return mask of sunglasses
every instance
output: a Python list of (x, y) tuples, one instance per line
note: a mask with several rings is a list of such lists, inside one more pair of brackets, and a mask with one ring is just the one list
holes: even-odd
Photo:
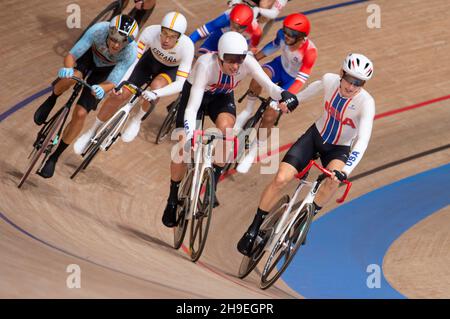
[(236, 63), (238, 64), (242, 64), (244, 61), (246, 57), (246, 54), (224, 54), (223, 59), (224, 62), (232, 64)]
[(126, 36), (121, 35), (116, 32), (109, 32), (109, 40), (115, 44), (118, 44), (123, 45), (128, 42), (128, 37)]
[(283, 33), (287, 36), (291, 38), (299, 39), (307, 37), (305, 33), (294, 30), (284, 27), (283, 29)]
[(230, 25), (231, 28), (240, 31), (238, 32), (242, 32), (246, 30), (247, 28), (247, 26), (243, 26), (238, 24), (234, 22), (231, 22)]
[(345, 73), (342, 78), (349, 83), (357, 87), (360, 87), (364, 85), (365, 81), (363, 80), (358, 79), (346, 73)]

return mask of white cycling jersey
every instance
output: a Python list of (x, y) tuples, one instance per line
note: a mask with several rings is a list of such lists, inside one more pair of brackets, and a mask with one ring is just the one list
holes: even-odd
[(272, 99), (276, 100), (280, 100), (283, 89), (273, 83), (253, 56), (247, 55), (237, 74), (232, 76), (224, 74), (221, 69), (219, 59), (217, 53), (207, 53), (198, 58), (190, 75), (188, 81), (192, 86), (188, 103), (186, 108), (184, 120), (186, 133), (189, 139), (192, 135), (195, 127), (197, 113), (200, 107), (205, 92), (209, 92), (210, 94), (231, 93), (241, 81), (248, 75), (255, 79), (258, 83), (268, 91)]
[(176, 81), (162, 88), (155, 90), (154, 92), (159, 97), (167, 96), (181, 92), (184, 83), (189, 75), (193, 61), (195, 48), (193, 43), (189, 37), (183, 34), (179, 37), (177, 44), (172, 49), (166, 50), (162, 48), (160, 35), (161, 33), (161, 25), (153, 25), (144, 29), (139, 38), (138, 43), (138, 55), (136, 60), (132, 66), (128, 69), (127, 73), (124, 77), (124, 79), (128, 79), (137, 63), (144, 53), (145, 51), (150, 50), (154, 58), (161, 63), (169, 67), (178, 66)]
[(344, 145), (351, 146), (351, 153), (347, 162), (343, 170), (348, 176), (361, 159), (368, 145), (370, 139), (375, 113), (375, 102), (371, 95), (364, 89), (362, 88), (359, 93), (352, 98), (345, 98), (341, 96), (339, 90), (341, 78), (338, 74), (327, 73), (318, 81), (312, 83), (297, 95), (299, 104), (322, 91), (324, 92), (324, 111), (322, 115), (315, 123), (317, 129), (322, 137), (324, 143), (328, 143), (336, 145)]

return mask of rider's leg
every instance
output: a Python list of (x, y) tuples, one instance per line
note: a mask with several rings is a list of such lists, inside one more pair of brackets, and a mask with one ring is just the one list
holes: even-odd
[(56, 149), (48, 159), (41, 171), (40, 175), (45, 178), (49, 178), (53, 176), (56, 164), (60, 156), (67, 148), (73, 141), (81, 131), (88, 113), (86, 109), (80, 105), (76, 105), (73, 111), (71, 119), (64, 130), (62, 137)]
[[(123, 133), (122, 137), (123, 141), (127, 142), (131, 142), (137, 136), (139, 132), (142, 119), (146, 113), (150, 108), (150, 102), (144, 101), (141, 108), (137, 112), (131, 119), (129, 124)], [(171, 77), (163, 72), (154, 78), (150, 85), (150, 89), (153, 90), (159, 89), (166, 86), (172, 82)], [(156, 100), (151, 103), (157, 103), (157, 100)]]
[(115, 113), (131, 96), (131, 92), (127, 89), (123, 89), (122, 95), (115, 95), (113, 93), (106, 99), (96, 117), (94, 122), (90, 128), (83, 134), (78, 138), (74, 144), (74, 152), (77, 154), (82, 154), (94, 136), (101, 125), (112, 117)]
[[(314, 201), (315, 208), (317, 213), (324, 205), (328, 203), (337, 190), (339, 186), (340, 182), (337, 178), (327, 178), (323, 181)], [(342, 171), (346, 163), (339, 159), (334, 159), (325, 167), (332, 172), (335, 170)]]
[(245, 234), (240, 240), (238, 244), (238, 250), (245, 255), (249, 255), (255, 239), (261, 225), (268, 213), (279, 198), (282, 190), (295, 176), (298, 172), (303, 170), (315, 153), (314, 141), (312, 132), (314, 123), (294, 144), (285, 155), (281, 163), (277, 174), (271, 183), (265, 189), (260, 199), (258, 210), (252, 223)]
[[(263, 145), (262, 141), (265, 141), (269, 134), (262, 134), (258, 131), (255, 139), (250, 142), (250, 146), (248, 154), (243, 158), (241, 162), (237, 167), (237, 171), (240, 173), (247, 173), (251, 167), (257, 156), (259, 144)], [(263, 66), (263, 69), (267, 75), (271, 78), (274, 83), (278, 83), (281, 79), (280, 74), (282, 73), (278, 70), (282, 67), (281, 64), (281, 59), (278, 57), (269, 63)], [(267, 108), (263, 115), (260, 128), (272, 127), (276, 120), (277, 112), (271, 108)], [(265, 138), (261, 138), (261, 144), (260, 141), (260, 136), (266, 136)], [(251, 111), (248, 108), (247, 111)], [(276, 113), (275, 117), (273, 114)], [(273, 119), (271, 118), (276, 117)]]
[(282, 162), (276, 176), (272, 181), (265, 189), (261, 197), (256, 214), (251, 224), (244, 235), (239, 241), (237, 247), (239, 251), (245, 255), (249, 254), (253, 246), (255, 239), (264, 220), (267, 216), (272, 208), (281, 196), (281, 192), (289, 182), (293, 180), (298, 171), (295, 167), (288, 163)]
[[(44, 123), (56, 102), (58, 97), (70, 88), (75, 82), (74, 80), (66, 78), (62, 79), (58, 79), (53, 83), (52, 88), (52, 93), (39, 107), (36, 111), (34, 115), (34, 121), (38, 126)], [(78, 70), (74, 70), (74, 76), (79, 77), (83, 77), (82, 73)]]
[[(245, 109), (239, 113), (236, 119), (235, 129), (239, 129), (243, 129), (242, 128), (253, 113), (255, 105), (257, 102), (257, 96), (261, 94), (262, 88), (257, 82), (253, 79), (250, 84), (249, 89), (249, 93), (247, 97), (247, 104)], [(266, 74), (271, 78), (273, 73), (269, 66), (264, 66), (263, 69)]]
[[(190, 155), (190, 147), (186, 145), (186, 141), (183, 130), (184, 124), (184, 115), (187, 104), (189, 98), (191, 85), (186, 81), (183, 87), (182, 96), (180, 101), (179, 110), (177, 114), (176, 124), (179, 134), (177, 148), (175, 152), (171, 152), (172, 156), (178, 155), (178, 158), (172, 158), (170, 167), (171, 175), (170, 190), (167, 202), (162, 218), (163, 224), (167, 227), (172, 227), (176, 226), (176, 213), (178, 201), (178, 189), (186, 171), (185, 154)], [(189, 153), (184, 152), (186, 148), (189, 148)]]
[[(214, 181), (214, 190), (216, 191), (219, 180), (228, 157), (228, 148), (229, 142), (225, 141), (220, 141), (218, 145), (222, 144), (221, 148), (215, 150), (215, 157), (213, 165)], [(230, 109), (222, 109), (215, 120), (215, 124), (217, 128), (221, 131), (222, 135), (226, 137), (232, 135), (232, 129), (234, 125), (235, 121), (235, 108)], [(219, 204), (216, 194), (215, 195), (213, 207), (217, 207)]]

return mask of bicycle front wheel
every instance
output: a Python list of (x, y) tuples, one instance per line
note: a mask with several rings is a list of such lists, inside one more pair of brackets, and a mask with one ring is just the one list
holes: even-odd
[(277, 203), (270, 212), (268, 217), (261, 226), (261, 228), (255, 246), (252, 251), (250, 256), (244, 256), (241, 262), (239, 270), (238, 277), (242, 279), (246, 277), (257, 265), (261, 259), (264, 255), (265, 251), (264, 252), (265, 245), (270, 238), (278, 221), (287, 208), (289, 201), (289, 195), (284, 195)]
[(211, 219), (214, 200), (214, 177), (212, 168), (206, 168), (200, 179), (200, 194), (198, 194), (197, 204), (192, 217), (190, 231), (190, 239), (189, 248), (191, 260), (195, 262), (199, 259), (205, 246), (209, 228)]
[(178, 194), (177, 221), (176, 225), (174, 232), (174, 248), (179, 249), (183, 242), (186, 232), (188, 224), (188, 220), (186, 220), (186, 216), (190, 207), (190, 195), (192, 184), (192, 180), (194, 171), (189, 169), (180, 186)]
[[(35, 166), (42, 154), (46, 151), (47, 155), (49, 155), (51, 147), (53, 143), (57, 144), (58, 140), (58, 136), (57, 135), (60, 127), (63, 125), (64, 119), (68, 111), (68, 108), (64, 108), (60, 113), (56, 120), (53, 121), (50, 128), (44, 129), (44, 133), (46, 130), (46, 135), (41, 145), (39, 141), (35, 141), (34, 146), (35, 150), (26, 170), (18, 184), (18, 188), (22, 188), (21, 187)], [(38, 135), (38, 139), (40, 138)]]
[(288, 233), (279, 239), (272, 250), (262, 272), (260, 286), (262, 289), (266, 289), (273, 285), (287, 268), (289, 264), (304, 241), (308, 232), (313, 219), (313, 215), (312, 206), (308, 204), (297, 217)]

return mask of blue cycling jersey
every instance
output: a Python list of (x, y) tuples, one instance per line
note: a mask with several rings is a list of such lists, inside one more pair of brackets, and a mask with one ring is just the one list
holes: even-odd
[(107, 41), (109, 26), (109, 22), (101, 22), (94, 25), (86, 31), (82, 38), (79, 40), (69, 52), (71, 54), (77, 59), (81, 57), (87, 50), (92, 49), (94, 62), (97, 67), (114, 66), (106, 81), (108, 81), (118, 85), (123, 76), (136, 59), (137, 55), (137, 45), (135, 41), (127, 45), (117, 54), (111, 54), (107, 45)]

